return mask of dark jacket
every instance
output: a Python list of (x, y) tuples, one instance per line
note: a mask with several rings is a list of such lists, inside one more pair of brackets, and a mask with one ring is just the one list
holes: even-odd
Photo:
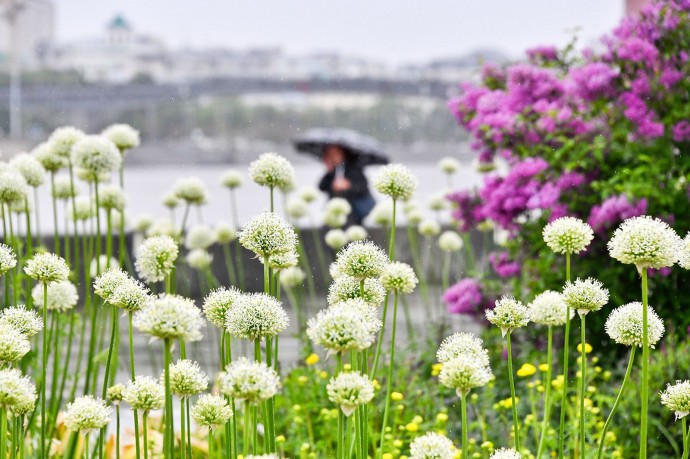
[(344, 163), (344, 172), (343, 176), (350, 182), (351, 187), (346, 191), (335, 193), (332, 188), (332, 185), (336, 174), (335, 170), (327, 173), (321, 180), (319, 184), (319, 189), (328, 194), (329, 198), (338, 197), (346, 199), (352, 205), (352, 212), (348, 220), (348, 224), (361, 224), (363, 220), (369, 213), (373, 207), (375, 202), (369, 190), (367, 179), (361, 167), (355, 163), (349, 162)]

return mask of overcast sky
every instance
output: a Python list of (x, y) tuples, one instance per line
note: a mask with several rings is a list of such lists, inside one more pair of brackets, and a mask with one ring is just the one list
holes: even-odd
[(427, 60), (439, 57), (457, 56), (479, 48), (496, 48), (515, 56), (530, 46), (547, 43), (561, 45), (567, 43), (577, 27), (583, 44), (590, 45), (617, 24), (623, 14), (623, 0), (249, 0), (57, 0), (57, 35), (61, 42), (102, 35), (105, 23), (116, 14), (121, 13), (140, 31), (159, 37), (171, 46), (220, 47), (280, 46), (289, 53), (300, 54), (315, 51), (333, 51), (376, 58), (395, 63)]

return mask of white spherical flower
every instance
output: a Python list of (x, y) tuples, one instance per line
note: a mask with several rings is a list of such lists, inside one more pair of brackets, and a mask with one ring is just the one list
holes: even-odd
[(28, 353), (31, 349), (31, 345), (27, 336), (23, 334), (20, 330), (11, 326), (0, 328), (0, 363), (2, 365), (18, 361)]
[(410, 198), (417, 188), (417, 179), (408, 168), (400, 164), (391, 164), (381, 168), (374, 180), (374, 188), (381, 193), (389, 196), (394, 200), (399, 200), (404, 201)]
[(129, 381), (125, 387), (122, 396), (124, 401), (130, 405), (133, 409), (145, 412), (162, 409), (165, 403), (165, 390), (162, 384), (155, 378), (148, 376), (139, 376), (133, 381)]
[(459, 397), (465, 395), (472, 389), (486, 385), (491, 380), (493, 376), (490, 368), (477, 359), (468, 355), (461, 355), (443, 363), (439, 377), (441, 384), (449, 388), (455, 389)]
[(179, 339), (187, 342), (198, 341), (202, 338), (201, 330), (205, 325), (199, 309), (195, 305), (193, 300), (176, 295), (161, 295), (151, 300), (135, 313), (133, 325), (143, 333), (162, 339)]
[(683, 418), (690, 414), (690, 381), (687, 380), (683, 381), (676, 381), (674, 385), (668, 384), (666, 390), (661, 393), (661, 403), (674, 413), (676, 417), (676, 420)]
[(228, 288), (222, 287), (212, 291), (205, 297), (203, 305), (203, 310), (206, 317), (212, 324), (220, 328), (225, 327), (228, 310), (232, 307), (236, 300), (243, 295), (241, 291), (233, 287)]
[(523, 303), (510, 296), (504, 296), (495, 302), (495, 308), (486, 311), (486, 317), (488, 321), (496, 326), (501, 330), (503, 335), (512, 331), (517, 328), (523, 327), (529, 323), (529, 309), (523, 305)]
[(555, 220), (548, 224), (543, 230), (543, 238), (549, 248), (555, 253), (568, 254), (572, 254), (581, 252), (587, 248), (593, 238), (593, 231), (589, 224), (577, 218), (566, 216)]
[(9, 163), (11, 167), (12, 167), (22, 175), (29, 186), (35, 188), (43, 184), (46, 179), (46, 171), (41, 162), (32, 155), (28, 153), (20, 153), (12, 158)]
[(138, 311), (151, 300), (151, 295), (149, 289), (142, 283), (134, 279), (127, 275), (127, 278), (117, 286), (107, 300), (110, 304), (124, 311), (129, 312)]
[(564, 300), (569, 307), (577, 311), (581, 316), (591, 311), (599, 311), (604, 305), (608, 303), (609, 297), (609, 293), (608, 289), (604, 288), (602, 283), (596, 279), (590, 278), (584, 280), (578, 279), (574, 282), (567, 282), (563, 290), (563, 296)]
[(490, 457), (490, 459), (522, 459), (522, 455), (518, 452), (513, 449), (502, 448), (495, 451)]
[(441, 231), (441, 226), (437, 221), (433, 220), (424, 220), (418, 224), (418, 232), (422, 235), (426, 237), (433, 237), (438, 235)]
[[(273, 254), (268, 257), (268, 261), (269, 267), (275, 271), (282, 271), (282, 270), (297, 266), (299, 261), (299, 256), (297, 252), (286, 252), (284, 253), (279, 253)], [(260, 261), (263, 263), (263, 260)]]
[(223, 245), (228, 244), (233, 241), (237, 239), (237, 231), (235, 227), (228, 223), (224, 222), (217, 222), (215, 229), (215, 238), (218, 243)]
[(173, 191), (163, 196), (161, 203), (167, 208), (169, 209), (173, 209), (180, 205), (180, 198), (178, 198), (177, 194)]
[(436, 355), (437, 359), (439, 363), (444, 363), (461, 356), (465, 356), (477, 361), (484, 366), (489, 366), (489, 355), (487, 350), (483, 348), (483, 342), (480, 338), (476, 338), (473, 333), (464, 333), (456, 333), (444, 339), (438, 349)]
[(118, 149), (113, 142), (101, 136), (85, 136), (74, 144), (71, 151), (71, 159), (74, 166), (82, 171), (87, 179), (98, 181), (102, 181), (104, 175), (109, 174), (120, 167), (122, 158)]
[(106, 394), (106, 400), (110, 402), (114, 405), (119, 405), (122, 400), (123, 400), (123, 396), (125, 388), (124, 384), (118, 383), (108, 388)]
[(566, 323), (568, 315), (572, 318), (575, 310), (569, 309), (562, 294), (558, 292), (547, 290), (536, 296), (532, 302), (528, 305), (530, 318), (531, 321), (537, 324), (548, 326), (561, 326)]
[(25, 305), (18, 305), (0, 310), (0, 329), (10, 328), (14, 328), (28, 337), (36, 336), (43, 328), (43, 323), (41, 318), (35, 310), (27, 309)]
[(391, 262), (385, 268), (380, 277), (381, 283), (385, 289), (406, 294), (412, 293), (418, 283), (418, 280), (413, 268), (406, 263), (398, 262)]
[(208, 269), (211, 265), (213, 260), (213, 256), (205, 249), (195, 249), (190, 251), (187, 255), (185, 259), (188, 265), (193, 269), (201, 271)]
[[(47, 287), (48, 296), (47, 300), (47, 309), (53, 311), (64, 312), (73, 309), (76, 305), (78, 301), (78, 292), (76, 286), (68, 280), (49, 283)], [(44, 286), (41, 284), (36, 284), (32, 290), (32, 298), (35, 304), (42, 306), (44, 301)]]
[[(610, 338), (616, 342), (628, 346), (632, 346), (643, 347), (643, 305), (639, 302), (632, 302), (614, 309), (610, 313), (605, 325), (605, 329)], [(648, 346), (653, 349), (656, 344), (663, 336), (665, 329), (664, 324), (652, 307), (647, 306), (648, 332)]]
[(163, 235), (150, 237), (143, 241), (136, 251), (136, 260), (135, 265), (137, 272), (142, 279), (149, 283), (162, 281), (170, 274), (174, 267), (179, 251), (177, 243), (170, 236)]
[(451, 440), (444, 435), (434, 432), (429, 432), (414, 439), (410, 445), (410, 459), (454, 459), (458, 452)]
[(352, 225), (346, 229), (346, 234), (347, 238), (351, 241), (360, 241), (364, 240), (368, 238), (368, 234), (367, 230), (363, 227), (359, 225)]
[(382, 226), (391, 226), (393, 219), (393, 208), (392, 201), (384, 200), (376, 203), (370, 214), (372, 221), (376, 224)]
[(70, 271), (64, 259), (52, 253), (36, 253), (32, 258), (27, 261), (24, 267), (24, 272), (31, 278), (39, 281), (45, 283), (64, 281), (68, 278)]
[(114, 143), (122, 154), (126, 153), (127, 151), (140, 145), (140, 135), (138, 131), (128, 124), (113, 124), (104, 130), (101, 135), (107, 138)]
[(147, 238), (154, 237), (165, 236), (170, 238), (174, 241), (178, 240), (179, 235), (178, 233), (178, 229), (173, 225), (169, 219), (162, 219), (154, 222), (151, 226), (146, 233)]
[(56, 199), (61, 200), (65, 200), (70, 199), (74, 197), (78, 194), (79, 190), (76, 184), (73, 185), (72, 181), (69, 176), (65, 175), (57, 175), (51, 185), (51, 195)]
[(291, 197), (288, 201), (286, 207), (286, 211), (289, 217), (296, 220), (300, 219), (307, 215), (309, 211), (309, 206), (306, 201), (299, 197)]
[[(190, 360), (179, 360), (169, 368), (169, 372), (171, 392), (181, 398), (186, 398), (201, 393), (208, 387), (209, 379), (205, 372), (202, 371), (198, 363)], [(161, 381), (164, 381), (164, 376), (161, 376)]]
[(219, 386), (222, 393), (236, 400), (244, 401), (255, 404), (268, 399), (276, 395), (280, 387), (280, 380), (278, 375), (273, 368), (268, 367), (265, 363), (250, 361), (244, 357), (230, 363), (219, 376)]
[(343, 247), (348, 243), (348, 239), (347, 235), (344, 230), (338, 229), (330, 229), (326, 234), (324, 238), (326, 245), (327, 245), (335, 250), (339, 250)]
[(273, 254), (289, 252), (294, 252), (297, 245), (297, 237), (293, 227), (272, 212), (265, 212), (253, 218), (239, 234), (239, 242), (247, 249), (262, 257), (267, 257)]
[(275, 153), (270, 152), (261, 154), (258, 159), (249, 164), (249, 175), (254, 182), (261, 186), (275, 187), (282, 188), (288, 186), (293, 182), (294, 172), (294, 168), (288, 160), (281, 156)]
[(372, 242), (368, 241), (356, 241), (347, 246), (337, 254), (336, 261), (339, 271), (352, 277), (358, 280), (380, 276), (388, 263), (388, 257), (382, 249)]
[(191, 228), (187, 233), (185, 239), (185, 247), (190, 250), (199, 249), (207, 249), (216, 242), (214, 231), (210, 227), (200, 224)]
[(347, 275), (340, 275), (335, 277), (333, 282), (329, 288), (327, 299), (328, 304), (333, 305), (351, 299), (361, 299), (373, 306), (379, 307), (385, 298), (386, 289), (383, 286), (378, 278), (371, 278), (365, 279), (363, 288), (361, 288), (361, 281)]
[(99, 183), (109, 182), (111, 177), (111, 172), (101, 172), (97, 174), (92, 173), (89, 169), (78, 167), (73, 170), (75, 174), (78, 179), (90, 184), (98, 182)]
[(319, 190), (313, 187), (304, 187), (298, 191), (298, 196), (308, 204), (314, 202), (318, 198), (320, 194)]
[(68, 205), (68, 215), (71, 217), (75, 217), (77, 221), (83, 221), (88, 220), (95, 216), (95, 204), (92, 200), (87, 197), (79, 197), (79, 196), (75, 198), (74, 202), (70, 201)]
[(428, 201), (428, 205), (429, 209), (436, 212), (448, 210), (451, 208), (451, 204), (446, 197), (446, 192), (440, 192), (431, 196)]
[(18, 172), (12, 169), (8, 169), (0, 172), (0, 202), (7, 204), (10, 204), (19, 201), (23, 203), (29, 192), (29, 187), (24, 177)]
[(446, 231), (441, 234), (438, 240), (438, 245), (441, 250), (448, 253), (456, 252), (462, 249), (464, 244), (462, 239), (458, 233), (454, 231)]
[(331, 263), (330, 264), (328, 269), (330, 275), (332, 279), (336, 279), (342, 275), (344, 274), (339, 270), (337, 263), (335, 261)]
[(340, 228), (347, 223), (347, 214), (331, 213), (325, 213), (323, 217), (323, 224), (331, 228)]
[(327, 385), (327, 393), (330, 401), (334, 403), (340, 407), (345, 416), (350, 416), (356, 409), (360, 405), (369, 403), (374, 398), (374, 386), (370, 379), (366, 376), (358, 372), (342, 372), (331, 379)]
[(255, 340), (260, 338), (276, 336), (287, 328), (289, 321), (287, 314), (278, 300), (271, 296), (264, 293), (242, 294), (236, 299), (228, 311), (226, 317), (226, 330), (234, 337)]
[(231, 189), (237, 188), (243, 185), (244, 179), (242, 174), (238, 171), (230, 169), (223, 173), (220, 179), (220, 184), (224, 187)]
[(323, 346), (330, 353), (346, 352), (352, 350), (362, 350), (371, 346), (375, 340), (376, 334), (372, 330), (371, 324), (366, 323), (362, 314), (357, 314), (357, 309), (348, 306), (344, 306), (340, 303), (319, 312), (317, 316), (308, 320), (307, 335), (315, 344)]
[(20, 370), (7, 368), (5, 369), (0, 369), (0, 405), (10, 409), (16, 414), (27, 414), (24, 408), (28, 406), (33, 407), (36, 400), (36, 388), (30, 378), (22, 374)]
[(69, 158), (72, 149), (78, 142), (86, 137), (84, 132), (71, 126), (64, 126), (53, 131), (49, 137), (48, 144), (55, 154), (64, 158)]
[(130, 278), (126, 272), (116, 267), (103, 270), (100, 275), (96, 276), (93, 283), (94, 292), (97, 296), (106, 301), (109, 301), (115, 290), (127, 282)]
[(43, 142), (34, 148), (31, 153), (41, 164), (45, 170), (54, 173), (67, 166), (67, 158), (61, 156), (57, 154), (48, 142)]
[(134, 227), (136, 231), (142, 234), (146, 234), (149, 229), (154, 223), (154, 219), (150, 214), (146, 213), (142, 213), (137, 216), (134, 222)]
[(306, 274), (304, 270), (299, 267), (295, 266), (293, 267), (287, 268), (281, 271), (280, 279), (280, 283), (283, 288), (289, 289), (293, 289), (303, 284), (306, 279)]
[(336, 310), (342, 310), (357, 317), (364, 322), (370, 334), (375, 335), (380, 331), (383, 325), (378, 312), (378, 307), (359, 298), (355, 298), (351, 299), (348, 299), (336, 304), (331, 305), (329, 309)]
[(208, 192), (204, 182), (195, 177), (179, 178), (174, 186), (173, 191), (174, 195), (179, 199), (186, 202), (189, 206), (191, 204), (198, 205), (205, 204), (208, 200)]
[(453, 157), (444, 157), (438, 162), (438, 166), (441, 171), (447, 174), (453, 174), (457, 172), (461, 167), (461, 163)]
[(7, 245), (3, 243), (0, 243), (0, 275), (4, 274), (8, 271), (12, 269), (16, 266), (17, 262), (16, 256), (13, 250)]
[(677, 250), (678, 254), (678, 263), (682, 268), (686, 269), (690, 269), (690, 231), (683, 239), (679, 241)]
[(328, 213), (343, 215), (349, 215), (353, 209), (350, 204), (345, 198), (334, 197), (329, 200), (326, 205), (325, 212)]
[(198, 425), (212, 429), (226, 424), (234, 414), (231, 408), (223, 397), (213, 394), (203, 394), (191, 408), (190, 413), (191, 417)]
[(418, 226), (424, 219), (424, 217), (420, 209), (416, 209), (409, 212), (405, 215), (408, 223), (412, 226)]
[(104, 186), (99, 189), (99, 201), (98, 203), (101, 208), (108, 210), (114, 210), (121, 211), (125, 208), (126, 202), (126, 198), (122, 189), (117, 185), (110, 184)]
[(647, 216), (640, 216), (625, 220), (614, 233), (608, 244), (610, 256), (625, 264), (633, 264), (640, 268), (653, 268), (657, 269), (672, 266), (679, 258), (678, 250), (680, 239), (674, 230), (666, 222)]
[(89, 394), (75, 399), (72, 403), (68, 403), (64, 418), (65, 426), (72, 431), (77, 432), (82, 432), (100, 429), (107, 425), (110, 419), (113, 410), (107, 405), (105, 401), (99, 398), (95, 398)]

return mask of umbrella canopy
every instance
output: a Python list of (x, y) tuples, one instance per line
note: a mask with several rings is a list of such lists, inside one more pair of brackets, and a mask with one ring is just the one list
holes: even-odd
[(369, 136), (361, 134), (352, 130), (341, 128), (315, 128), (307, 131), (301, 136), (293, 140), (293, 143), (298, 152), (303, 153), (311, 154), (319, 158), (323, 156), (326, 148), (330, 145), (337, 145), (341, 147), (358, 162), (361, 166), (372, 165), (380, 165), (387, 164), (389, 160), (387, 155), (377, 140)]

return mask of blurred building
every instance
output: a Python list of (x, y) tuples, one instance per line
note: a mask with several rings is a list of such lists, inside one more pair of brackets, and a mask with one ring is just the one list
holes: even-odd
[[(0, 10), (2, 14), (0, 21), (0, 64), (5, 68), (12, 52), (13, 40), (13, 26), (16, 39), (14, 45), (20, 62), (23, 68), (31, 70), (42, 67), (49, 49), (54, 42), (55, 36), (55, 7), (52, 0), (5, 0), (0, 2)], [(9, 17), (14, 14), (14, 21)]]

